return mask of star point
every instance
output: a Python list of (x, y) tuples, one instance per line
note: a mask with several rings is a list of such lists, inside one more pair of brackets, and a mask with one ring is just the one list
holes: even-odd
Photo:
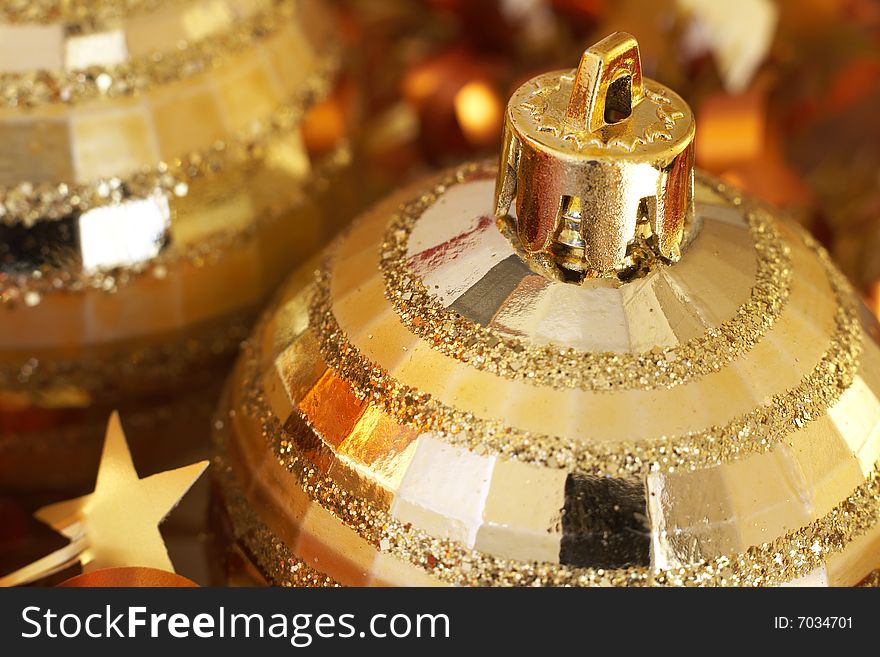
[(85, 496), (52, 504), (38, 510), (34, 516), (72, 540), (84, 537), (86, 548), (79, 556), (85, 572), (115, 566), (145, 566), (173, 572), (173, 568), (160, 532), (159, 526), (209, 465), (207, 460), (142, 478), (138, 477), (118, 414), (114, 412), (109, 419), (94, 492)]

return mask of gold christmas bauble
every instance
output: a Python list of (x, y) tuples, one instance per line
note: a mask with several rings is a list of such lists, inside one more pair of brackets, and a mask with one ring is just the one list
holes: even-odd
[[(347, 215), (339, 182), (347, 173), (350, 100), (340, 72), (341, 49), (333, 20), (325, 4), (314, 0), (187, 0), (169, 2), (5, 3), (0, 18), (0, 282), (0, 485), (61, 484), (92, 478), (104, 424), (111, 409), (120, 408), (137, 442), (139, 434), (162, 449), (167, 426), (209, 416), (221, 376), (218, 366), (229, 359), (248, 332), (252, 316), (291, 267), (318, 249)], [(179, 433), (193, 436), (193, 425)]]
[(878, 328), (822, 248), (798, 225), (692, 168), (693, 114), (680, 96), (642, 75), (637, 44), (619, 32), (587, 50), (578, 69), (539, 76), (515, 92), (507, 108), (501, 165), (468, 165), (398, 193), (366, 214), (319, 259), (289, 280), (249, 341), (232, 377), (216, 431), (217, 500), (231, 543), (269, 583), (369, 585), (854, 585), (880, 565), (880, 356)]

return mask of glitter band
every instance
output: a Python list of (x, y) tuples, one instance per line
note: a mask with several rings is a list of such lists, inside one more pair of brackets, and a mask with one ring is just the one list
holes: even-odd
[(75, 26), (81, 31), (88, 27), (103, 24), (110, 20), (155, 9), (174, 3), (179, 3), (183, 0), (6, 0), (0, 4), (0, 21), (8, 23), (42, 23), (63, 22), (68, 26)]
[[(287, 436), (267, 405), (258, 381), (256, 345), (249, 342), (244, 352), (241, 384), (248, 397), (237, 411), (246, 413), (259, 422), (263, 434), (280, 463), (293, 477), (292, 483), (377, 549), (424, 569), (442, 581), (452, 585), (531, 586), (537, 585), (562, 586), (614, 585), (619, 586), (720, 586), (773, 586), (803, 577), (822, 565), (824, 559), (845, 549), (852, 541), (877, 525), (880, 520), (880, 475), (876, 467), (861, 485), (823, 517), (801, 528), (739, 554), (728, 555), (669, 570), (655, 571), (644, 566), (615, 569), (579, 568), (554, 563), (517, 561), (495, 557), (466, 547), (454, 541), (436, 538), (408, 523), (402, 523), (341, 487), (300, 453), (296, 441)], [(246, 503), (229, 510), (233, 523), (246, 522), (245, 515), (255, 511)], [(271, 535), (262, 549), (270, 553), (278, 548), (278, 539)], [(220, 453), (224, 453), (223, 436), (218, 430), (216, 437)]]
[(863, 580), (859, 583), (858, 587), (873, 588), (880, 588), (880, 569), (876, 569), (871, 573)]
[[(256, 214), (251, 222), (243, 229), (229, 230), (215, 234), (183, 250), (171, 249), (163, 251), (156, 257), (132, 267), (118, 267), (105, 271), (88, 272), (71, 269), (54, 269), (48, 272), (42, 271), (38, 278), (30, 273), (0, 275), (0, 306), (22, 303), (34, 305), (42, 301), (43, 297), (62, 290), (66, 293), (80, 293), (90, 289), (114, 294), (140, 276), (167, 277), (172, 268), (186, 262), (202, 266), (221, 257), (223, 252), (238, 243), (251, 237), (263, 226), (280, 218), (283, 213), (268, 208)], [(299, 182), (295, 189), (284, 189), (285, 198), (292, 201), (285, 204), (283, 212), (294, 212), (302, 203), (315, 198), (326, 190), (331, 180), (350, 160), (350, 146), (345, 142), (315, 165), (306, 178)], [(205, 175), (216, 175), (218, 171), (206, 170)], [(259, 163), (255, 159), (249, 166)], [(125, 200), (135, 196), (131, 194)]]
[(290, 549), (259, 517), (245, 498), (243, 493), (235, 480), (235, 475), (219, 456), (215, 456), (212, 471), (214, 481), (218, 484), (227, 516), (232, 526), (232, 530), (239, 545), (251, 561), (269, 581), (277, 585), (292, 587), (331, 587), (339, 585), (329, 577), (312, 568), (292, 553)]
[(225, 64), (230, 56), (248, 49), (280, 32), (298, 12), (299, 0), (273, 0), (269, 8), (249, 18), (236, 22), (232, 28), (190, 43), (183, 43), (175, 50), (143, 55), (124, 63), (107, 66), (93, 66), (85, 69), (28, 71), (24, 73), (5, 73), (0, 76), (0, 107), (15, 110), (28, 109), (54, 103), (72, 104), (102, 97), (123, 97), (141, 94), (157, 86), (194, 77)]
[(405, 326), (437, 350), (470, 366), (509, 378), (557, 388), (567, 387), (588, 390), (601, 390), (670, 388), (711, 372), (716, 372), (754, 346), (772, 326), (788, 301), (791, 276), (790, 254), (768, 213), (752, 203), (743, 204), (740, 197), (728, 193), (723, 185), (700, 178), (735, 205), (741, 206), (753, 240), (757, 258), (757, 270), (750, 298), (738, 308), (734, 316), (715, 328), (682, 344), (639, 353), (586, 351), (549, 345), (536, 345), (471, 321), (443, 305), (407, 267), (407, 250), (410, 235), (417, 221), (451, 186), (470, 180), (473, 173), (494, 173), (495, 166), (475, 168), (471, 165), (457, 171), (437, 184), (430, 193), (404, 205), (389, 223), (382, 246), (381, 267), (385, 281), (385, 294)]
[[(125, 381), (166, 381), (233, 353), (248, 335), (260, 299), (254, 298), (250, 307), (216, 310), (213, 314), (224, 317), (212, 323), (213, 327), (196, 336), (190, 327), (181, 338), (164, 340), (161, 344), (103, 353), (99, 358), (60, 359), (34, 353), (34, 357), (23, 355), (15, 362), (9, 355), (0, 362), (0, 389), (40, 394), (50, 389), (64, 388), (106, 391), (108, 382), (114, 382), (114, 387)], [(167, 279), (180, 275), (179, 266), (211, 267), (222, 266), (224, 256), (259, 236), (269, 223), (294, 219), (301, 204), (295, 204), (285, 210), (292, 215), (265, 212), (257, 213), (246, 229), (224, 231), (181, 252), (170, 250), (139, 266), (88, 274), (63, 270), (44, 273), (39, 277), (25, 275), (21, 281), (13, 277), (0, 277), (0, 307), (21, 304), (32, 306), (51, 302), (60, 292), (66, 295), (97, 290), (101, 295), (125, 293), (126, 288), (144, 278)], [(348, 154), (345, 150), (332, 154), (313, 170), (309, 179), (310, 193), (301, 197), (302, 202), (319, 201), (333, 185), (333, 178), (342, 168)], [(217, 302), (223, 304), (226, 297), (217, 297)]]
[(261, 160), (272, 142), (298, 129), (305, 111), (330, 91), (333, 77), (338, 70), (339, 54), (324, 58), (320, 69), (306, 81), (295, 97), (275, 111), (272, 116), (236, 139), (216, 142), (210, 149), (181, 155), (170, 162), (161, 162), (151, 169), (123, 178), (118, 177), (96, 180), (85, 184), (53, 183), (34, 184), (25, 181), (16, 186), (0, 190), (0, 221), (9, 224), (21, 223), (28, 226), (43, 220), (60, 218), (131, 198), (146, 197), (158, 190), (170, 196), (186, 194), (187, 186), (195, 180), (214, 175), (235, 166), (247, 165)]
[(646, 440), (609, 443), (566, 440), (557, 436), (537, 434), (506, 426), (502, 421), (481, 418), (447, 405), (418, 390), (400, 383), (378, 364), (370, 361), (351, 343), (340, 327), (332, 311), (329, 267), (320, 272), (310, 311), (310, 324), (318, 339), (324, 360), (353, 390), (360, 399), (369, 399), (398, 421), (423, 431), (435, 431), (449, 443), (471, 448), (487, 449), (505, 457), (586, 474), (618, 476), (673, 471), (678, 468), (697, 468), (708, 467), (756, 453), (765, 453), (791, 433), (824, 414), (850, 384), (858, 369), (861, 350), (861, 333), (855, 301), (850, 286), (834, 267), (824, 249), (805, 235), (808, 246), (814, 250), (823, 266), (838, 304), (834, 320), (835, 328), (828, 348), (813, 369), (796, 387), (771, 397), (768, 401), (725, 425), (676, 436)]
[(149, 388), (151, 384), (173, 380), (203, 367), (206, 362), (213, 362), (224, 356), (229, 357), (247, 336), (256, 308), (247, 308), (210, 322), (196, 339), (197, 329), (189, 328), (184, 336), (166, 339), (159, 343), (132, 349), (122, 345), (98, 358), (57, 359), (53, 358), (22, 357), (22, 361), (14, 364), (0, 363), (0, 391), (21, 391), (38, 397), (45, 396), (47, 390), (59, 389), (96, 391), (100, 395), (108, 394), (108, 383), (115, 394), (131, 394), (131, 387), (125, 388), (125, 384)]

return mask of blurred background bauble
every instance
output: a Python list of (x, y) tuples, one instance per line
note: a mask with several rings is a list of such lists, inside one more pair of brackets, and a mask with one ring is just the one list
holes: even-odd
[(311, 254), (344, 223), (357, 196), (350, 176), (350, 138), (357, 107), (335, 16), (325, 3), (312, 0), (184, 0), (180, 1), (3, 3), (0, 21), (0, 304), (0, 486), (49, 488), (92, 483), (104, 424), (112, 409), (120, 410), (140, 465), (147, 471), (171, 465), (189, 443), (203, 449), (209, 414), (227, 366), (260, 306), (284, 275)]
[[(319, 0), (73, 0), (3, 3), (0, 12), (0, 428), (0, 574), (10, 572), (62, 547), (66, 539), (30, 517), (41, 505), (87, 492), (94, 483), (104, 428), (113, 409), (121, 412), (138, 472), (144, 476), (195, 461), (206, 455), (211, 416), (228, 369), (256, 314), (282, 278), (323, 245), (363, 203), (358, 176), (353, 174), (354, 141), (361, 107), (350, 71), (351, 59), (333, 6)], [(162, 527), (177, 570), (201, 582), (208, 580), (203, 546), (207, 482), (199, 484)]]

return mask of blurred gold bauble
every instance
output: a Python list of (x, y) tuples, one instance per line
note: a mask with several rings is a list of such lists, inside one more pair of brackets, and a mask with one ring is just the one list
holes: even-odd
[(329, 238), (346, 217), (346, 195), (338, 193), (350, 159), (348, 139), (352, 97), (340, 74), (341, 52), (332, 15), (316, 0), (184, 0), (180, 2), (109, 2), (11, 4), (0, 13), (3, 41), (0, 51), (0, 453), (0, 484), (50, 485), (90, 479), (100, 444), (101, 426), (112, 407), (121, 409), (136, 444), (141, 433), (160, 445), (172, 424), (205, 418), (223, 373), (217, 367), (228, 361), (248, 332), (252, 316), (282, 277)]
[(880, 565), (880, 331), (822, 248), (801, 228), (726, 184), (692, 171), (693, 115), (678, 95), (643, 76), (634, 39), (619, 33), (587, 50), (578, 70), (537, 77), (519, 90), (508, 105), (501, 167), (468, 165), (398, 192), (364, 216), (322, 256), (290, 279), (248, 343), (232, 377), (217, 425), (215, 467), (219, 511), (230, 530), (230, 551), (245, 555), (269, 583), (303, 585), (853, 585)]

